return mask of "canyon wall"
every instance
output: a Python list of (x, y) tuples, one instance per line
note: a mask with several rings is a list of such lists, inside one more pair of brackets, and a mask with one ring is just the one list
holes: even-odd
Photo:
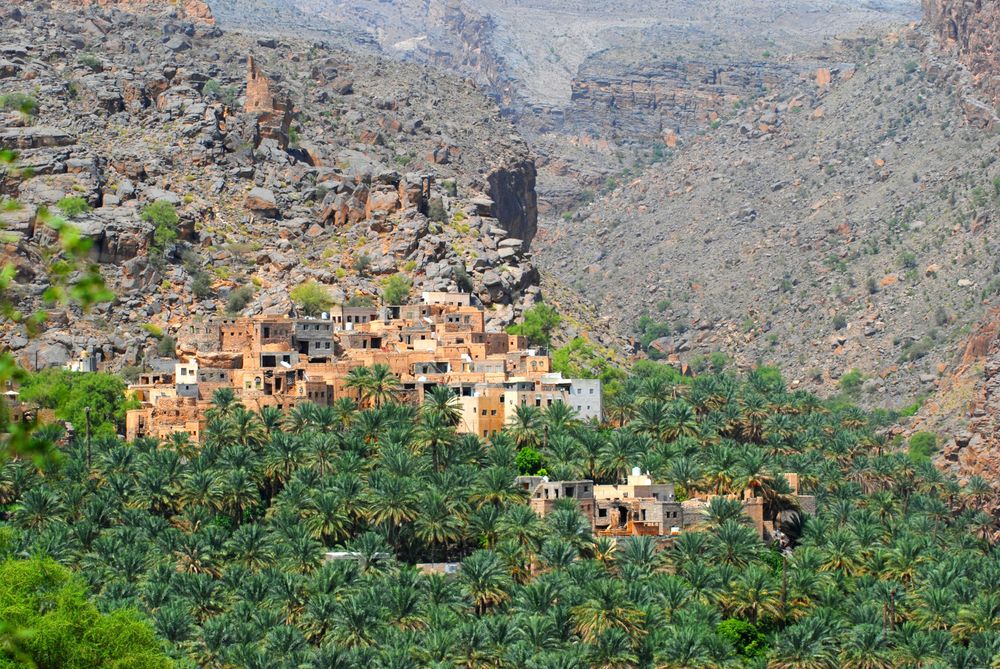
[(721, 62), (656, 58), (623, 66), (623, 60), (611, 54), (603, 54), (584, 63), (573, 82), (571, 103), (565, 115), (568, 123), (584, 131), (603, 135), (653, 138), (671, 131), (691, 131), (703, 128), (731, 109), (733, 105), (798, 78), (816, 67), (810, 63), (774, 63), (762, 60)]

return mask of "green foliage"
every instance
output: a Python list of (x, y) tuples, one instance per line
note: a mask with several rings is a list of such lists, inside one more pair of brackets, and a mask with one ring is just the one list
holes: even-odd
[(208, 274), (202, 271), (196, 271), (192, 276), (192, 292), (194, 296), (200, 299), (205, 299), (211, 297), (214, 293), (211, 278)]
[(170, 358), (174, 358), (176, 355), (176, 343), (174, 338), (168, 334), (159, 339), (157, 346), (157, 352), (161, 357)]
[(515, 459), (515, 465), (518, 471), (522, 475), (535, 475), (545, 468), (545, 464), (544, 459), (540, 453), (533, 448), (528, 447), (520, 449)]
[(567, 378), (600, 379), (604, 385), (621, 380), (626, 376), (613, 362), (609, 354), (598, 346), (581, 337), (577, 337), (565, 345), (552, 352), (552, 367), (554, 371), (560, 372)]
[[(74, 304), (86, 312), (96, 304), (112, 300), (114, 296), (105, 286), (99, 265), (87, 262), (92, 242), (82, 236), (76, 228), (42, 208), (38, 213), (38, 222), (53, 230), (55, 237), (35, 270), (35, 281), (47, 281), (48, 285), (40, 296), (41, 308), (29, 315), (19, 310), (16, 286), (17, 269), (11, 262), (0, 267), (0, 315), (11, 325), (20, 325), (29, 338), (37, 336), (44, 326), (49, 308)], [(40, 434), (34, 421), (11, 422), (5, 399), (0, 395), (0, 433), (6, 436), (0, 444), (0, 456), (31, 456), (41, 461), (52, 454), (52, 440), (44, 434)], [(18, 364), (10, 351), (0, 352), (0, 387), (27, 382), (28, 374)], [(0, 148), (0, 164), (6, 171), (6, 178), (13, 182), (26, 176), (25, 172), (17, 169), (18, 153)], [(6, 201), (5, 208), (11, 208)]]
[(18, 631), (9, 638), (0, 637), (0, 667), (33, 666), (38, 669), (55, 668), (132, 669), (168, 669), (175, 665), (163, 652), (151, 626), (134, 612), (118, 610), (103, 615), (87, 598), (83, 581), (52, 560), (37, 559), (29, 561), (7, 561), (0, 565), (0, 631), (7, 627)]
[(427, 216), (432, 221), (437, 222), (442, 224), (447, 222), (447, 211), (444, 206), (442, 199), (438, 197), (430, 199)]
[(9, 111), (14, 111), (18, 112), (25, 117), (32, 117), (37, 115), (39, 107), (37, 100), (27, 94), (21, 93), (9, 93), (0, 95), (0, 108)]
[(842, 314), (838, 314), (833, 317), (832, 324), (834, 330), (841, 330), (847, 327), (847, 321), (846, 317)]
[[(401, 384), (387, 368), (353, 370), (347, 387), (361, 398), (326, 407), (301, 404), (292, 409), (252, 411), (220, 391), (197, 448), (180, 435), (164, 441), (95, 439), (91, 466), (80, 441), (66, 446), (60, 468), (43, 472), (22, 459), (1, 468), (0, 554), (51, 555), (86, 579), (100, 608), (133, 607), (150, 616), (172, 653), (186, 666), (229, 667), (262, 666), (319, 667), (458, 666), (650, 669), (654, 667), (990, 667), (999, 644), (993, 517), (979, 512), (997, 499), (984, 480), (966, 486), (895, 449), (875, 449), (886, 418), (786, 388), (776, 372), (760, 368), (742, 377), (729, 372), (682, 379), (671, 366), (642, 360), (616, 393), (612, 426), (581, 425), (563, 405), (518, 407), (512, 423), (488, 441), (455, 432), (455, 398), (446, 387), (430, 390), (421, 408), (394, 403)], [(658, 482), (673, 481), (681, 495), (715, 495), (705, 517), (665, 545), (649, 536), (595, 537), (573, 498), (560, 498), (539, 518), (515, 483), (519, 454), (531, 449), (555, 480), (615, 483), (637, 465)], [(743, 494), (760, 499), (766, 525), (783, 516), (793, 547), (782, 557), (744, 517)], [(817, 514), (797, 517), (783, 472), (798, 472), (802, 492), (817, 495)], [(423, 574), (413, 563), (461, 561), (457, 576)], [(329, 550), (349, 551), (349, 559), (323, 561)], [(535, 457), (523, 456), (524, 471), (541, 471)]]
[(23, 380), (20, 390), (20, 397), (22, 401), (53, 410), (58, 418), (69, 422), (82, 434), (86, 424), (86, 406), (91, 408), (91, 430), (94, 435), (114, 435), (124, 424), (125, 411), (137, 405), (126, 397), (126, 385), (123, 379), (116, 375), (104, 373), (78, 373), (56, 368), (30, 374)]
[(347, 301), (346, 306), (353, 307), (370, 307), (374, 306), (374, 300), (369, 296), (358, 293), (353, 296)]
[(177, 228), (179, 221), (179, 217), (173, 204), (164, 200), (159, 200), (148, 205), (144, 208), (141, 216), (144, 221), (154, 224), (153, 253), (155, 257), (162, 257), (163, 253), (177, 240)]
[(848, 392), (853, 392), (860, 389), (865, 379), (863, 373), (856, 369), (852, 369), (841, 377), (838, 383), (841, 390)]
[(937, 436), (930, 432), (922, 431), (914, 434), (910, 437), (908, 444), (908, 456), (915, 462), (929, 462), (931, 455), (936, 452), (937, 446)]
[(391, 305), (396, 305), (403, 304), (408, 297), (412, 289), (413, 283), (411, 279), (401, 274), (396, 274), (386, 279), (382, 282), (383, 296), (385, 303)]
[(526, 336), (530, 345), (537, 346), (550, 346), (552, 333), (562, 323), (562, 318), (554, 308), (540, 302), (524, 312), (522, 322), (508, 327), (508, 333)]
[(152, 336), (157, 338), (161, 338), (164, 334), (162, 328), (155, 324), (150, 323), (146, 323), (141, 325), (141, 329), (143, 330)]
[(226, 306), (226, 312), (229, 314), (239, 314), (244, 310), (253, 298), (254, 294), (253, 288), (249, 286), (241, 286), (231, 291), (228, 296)]
[(301, 284), (292, 290), (290, 294), (291, 299), (295, 302), (302, 314), (308, 317), (317, 317), (322, 313), (328, 311), (334, 303), (327, 288), (315, 281), (311, 280)]
[(103, 66), (100, 60), (95, 56), (91, 54), (83, 54), (78, 59), (78, 63), (96, 73), (102, 71)]
[(648, 353), (655, 359), (663, 355), (657, 349), (650, 349), (650, 344), (657, 339), (671, 335), (672, 329), (668, 322), (660, 322), (656, 320), (648, 315), (643, 315), (639, 318), (636, 331), (637, 331), (640, 344), (644, 350)]
[(474, 289), (473, 281), (466, 269), (464, 263), (459, 263), (453, 267), (453, 274), (458, 290), (465, 293), (472, 293)]
[(66, 217), (73, 218), (85, 214), (92, 210), (86, 199), (78, 196), (68, 197), (63, 198), (57, 202), (56, 206)]
[(371, 257), (365, 253), (361, 253), (355, 257), (352, 264), (352, 268), (357, 272), (359, 276), (363, 276), (371, 264)]
[(763, 656), (766, 652), (767, 646), (766, 636), (755, 626), (743, 620), (734, 618), (729, 618), (720, 622), (716, 628), (716, 634), (731, 645), (737, 654), (745, 658), (751, 658)]
[(210, 79), (203, 84), (202, 93), (205, 97), (219, 97), (221, 90), (221, 85), (216, 79)]

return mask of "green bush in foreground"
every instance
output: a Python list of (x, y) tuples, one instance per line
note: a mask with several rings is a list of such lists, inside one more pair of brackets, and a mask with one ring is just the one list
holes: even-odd
[(135, 612), (120, 610), (104, 615), (88, 600), (83, 582), (51, 559), (13, 560), (0, 564), (0, 669), (32, 666), (39, 669), (169, 669), (174, 664), (163, 652), (151, 626)]

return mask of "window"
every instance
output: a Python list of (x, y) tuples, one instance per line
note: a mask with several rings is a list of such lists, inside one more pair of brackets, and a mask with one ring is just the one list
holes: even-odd
[(491, 416), (496, 416), (497, 414), (497, 410), (493, 409), (490, 413)]
[(599, 509), (598, 510), (598, 517), (605, 518), (607, 517), (607, 509), (601, 508)]
[(487, 411), (488, 410), (484, 409), (482, 411), (482, 416), (486, 416), (487, 415)]

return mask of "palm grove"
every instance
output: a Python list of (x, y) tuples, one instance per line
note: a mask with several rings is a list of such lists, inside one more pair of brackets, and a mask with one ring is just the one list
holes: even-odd
[[(669, 668), (732, 667), (809, 668), (1000, 667), (1000, 565), (992, 546), (993, 518), (979, 510), (993, 493), (981, 478), (962, 485), (891, 447), (879, 433), (886, 419), (785, 389), (779, 375), (764, 369), (741, 378), (724, 373), (679, 380), (667, 366), (641, 364), (609, 405), (608, 425), (581, 424), (566, 406), (521, 408), (513, 425), (488, 442), (456, 432), (457, 401), (446, 389), (433, 390), (420, 408), (395, 402), (399, 384), (381, 368), (356, 373), (352, 381), (364, 401), (250, 412), (225, 391), (217, 393), (202, 445), (195, 447), (181, 434), (164, 443), (95, 438), (90, 449), (78, 438), (42, 471), (30, 460), (11, 460), (2, 468), (0, 552), (52, 570), (59, 562), (83, 579), (95, 604), (107, 614), (127, 609), (147, 618), (177, 667), (388, 667)], [(795, 471), (820, 500), (817, 517), (795, 516), (784, 528), (796, 547), (785, 555), (762, 543), (734, 500), (715, 498), (701, 530), (684, 533), (664, 549), (648, 537), (598, 538), (570, 500), (543, 520), (534, 515), (513, 482), (529, 451), (552, 477), (616, 481), (634, 465), (677, 484), (679, 495), (750, 492), (763, 497), (772, 515), (790, 506), (787, 484), (776, 472)], [(461, 560), (457, 576), (420, 574), (413, 562)], [(357, 553), (358, 560), (323, 563), (323, 553), (337, 547)]]

